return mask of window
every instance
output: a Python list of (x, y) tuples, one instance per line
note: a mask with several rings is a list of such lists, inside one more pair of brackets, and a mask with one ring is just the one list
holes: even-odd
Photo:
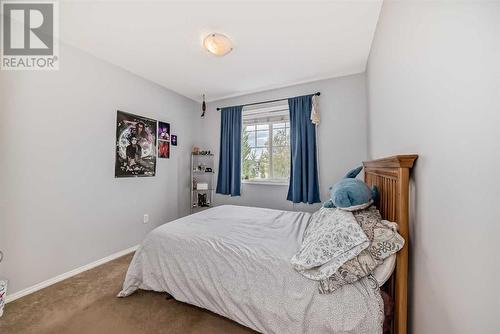
[(274, 106), (261, 107), (257, 109), (243, 110), (242, 156), (242, 180), (252, 182), (287, 183), (290, 171), (290, 127), (288, 109), (288, 105), (282, 105)]

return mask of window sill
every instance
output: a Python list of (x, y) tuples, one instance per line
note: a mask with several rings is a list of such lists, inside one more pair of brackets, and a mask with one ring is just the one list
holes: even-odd
[(290, 184), (287, 182), (282, 182), (264, 181), (256, 181), (246, 180), (242, 180), (241, 183), (243, 184), (256, 185), (260, 185), (279, 186), (287, 186)]

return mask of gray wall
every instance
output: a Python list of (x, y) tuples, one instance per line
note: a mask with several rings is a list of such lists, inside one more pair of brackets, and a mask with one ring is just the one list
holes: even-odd
[[(0, 265), (0, 276), (10, 279), (9, 294), (137, 244), (154, 227), (188, 213), (189, 207), (189, 153), (194, 142), (193, 133), (197, 133), (199, 104), (75, 49), (62, 46), (60, 70), (52, 72), (0, 72), (0, 154), (2, 163), (0, 177), (0, 249), (5, 252), (5, 259)], [(116, 113), (118, 109), (170, 122), (173, 132), (179, 134), (179, 146), (173, 149), (171, 159), (160, 159), (157, 164), (157, 176), (149, 178), (114, 179), (114, 146)], [(143, 224), (143, 213), (150, 214), (150, 224)]]
[[(321, 198), (324, 202), (328, 197), (328, 187), (341, 177), (351, 168), (360, 164), (367, 157), (367, 123), (366, 96), (365, 91), (366, 85), (364, 73), (355, 75), (303, 84), (209, 103), (206, 117), (202, 121), (203, 132), (200, 142), (208, 148), (216, 152), (216, 158), (218, 159), (220, 132), (220, 115), (216, 108), (222, 106), (229, 106), (308, 94), (320, 91), (319, 101), (321, 120), (318, 131), (320, 188)], [(317, 209), (319, 205), (294, 205), (286, 199), (288, 186), (242, 184), (242, 195), (238, 197), (233, 197), (217, 195), (214, 201), (215, 205), (226, 204), (231, 204), (264, 207), (278, 209), (311, 211)]]
[(372, 158), (401, 153), (416, 153), (420, 155), (414, 170), (412, 190), (414, 200), (412, 204), (411, 277), (410, 312), (412, 333), (498, 333), (500, 329), (498, 318), (500, 306), (500, 295), (495, 287), (500, 278), (500, 268), (498, 259), (500, 240), (498, 204), (500, 197), (500, 175), (496, 169), (500, 163), (500, 2), (402, 2), (386, 1), (383, 6), (369, 60), (367, 75), (369, 115), (369, 150)]

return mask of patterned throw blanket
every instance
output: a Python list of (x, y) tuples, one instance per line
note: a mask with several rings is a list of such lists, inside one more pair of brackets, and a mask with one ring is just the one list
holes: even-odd
[(294, 269), (306, 277), (315, 280), (322, 280), (327, 279), (331, 276), (346, 262), (356, 257), (358, 254), (369, 246), (369, 242), (368, 238), (354, 217), (352, 212), (336, 209), (322, 208), (314, 213), (304, 234), (304, 238), (299, 252), (291, 259), (291, 263)]
[(353, 283), (365, 276), (371, 275), (377, 266), (383, 263), (385, 259), (400, 250), (404, 244), (404, 240), (397, 232), (397, 224), (382, 220), (379, 211), (373, 206), (366, 209), (350, 212), (337, 209), (322, 208), (313, 215), (304, 236), (303, 242), (299, 251), (291, 260), (292, 266), (304, 276), (320, 282), (319, 287), (320, 293), (330, 293), (344, 285)]

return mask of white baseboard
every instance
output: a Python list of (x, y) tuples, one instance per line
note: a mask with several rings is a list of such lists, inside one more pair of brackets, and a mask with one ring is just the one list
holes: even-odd
[(101, 265), (106, 263), (137, 250), (140, 245), (137, 245), (121, 251), (120, 251), (98, 260), (65, 273), (59, 275), (47, 280), (17, 292), (10, 295), (7, 289), (6, 303), (8, 303), (49, 286), (59, 282), (83, 272)]

